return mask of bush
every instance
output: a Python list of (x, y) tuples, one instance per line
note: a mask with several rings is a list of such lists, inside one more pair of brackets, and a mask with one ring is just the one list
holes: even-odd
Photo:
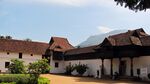
[(0, 83), (5, 82), (3, 83), (8, 83), (15, 82), (17, 84), (28, 84), (29, 82), (30, 76), (29, 75), (19, 74), (8, 74), (6, 75), (0, 75)]
[(39, 60), (36, 62), (30, 63), (28, 67), (28, 72), (30, 75), (30, 83), (33, 84), (37, 84), (38, 80), (40, 74), (47, 73), (48, 70), (49, 72), (50, 68), (49, 64), (48, 64), (46, 59), (41, 59), (43, 60)]
[(28, 73), (33, 74), (40, 74), (47, 73), (50, 69), (50, 65), (46, 62), (49, 60), (45, 59), (41, 59), (43, 60), (39, 60), (36, 62), (30, 63), (28, 67)]
[(49, 80), (46, 78), (40, 77), (38, 80), (38, 84), (50, 84), (50, 80)]
[(73, 72), (75, 68), (74, 66), (69, 65), (67, 66), (66, 67), (66, 72), (64, 72), (68, 75), (71, 75), (71, 72)]
[(21, 74), (25, 73), (25, 67), (23, 63), (25, 62), (17, 59), (13, 59), (12, 58), (11, 63), (8, 68), (9, 71), (13, 74)]
[(78, 64), (80, 65), (76, 65), (75, 68), (78, 73), (78, 74), (82, 76), (86, 71), (88, 69), (87, 65), (83, 64)]
[(9, 74), (5, 75), (0, 75), (0, 84), (50, 84), (50, 82), (47, 78), (39, 77), (37, 81), (33, 81), (29, 74), (25, 75), (26, 74)]

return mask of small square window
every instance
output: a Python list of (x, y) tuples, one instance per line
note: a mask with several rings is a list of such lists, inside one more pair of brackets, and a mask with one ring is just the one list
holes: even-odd
[(33, 56), (33, 54), (30, 55)]
[(55, 62), (55, 68), (58, 68), (59, 67), (59, 63), (57, 62)]
[(7, 52), (7, 56), (8, 55), (11, 53)]
[(19, 58), (22, 59), (22, 53), (19, 53)]
[(8, 68), (10, 64), (10, 62), (5, 62), (5, 68)]

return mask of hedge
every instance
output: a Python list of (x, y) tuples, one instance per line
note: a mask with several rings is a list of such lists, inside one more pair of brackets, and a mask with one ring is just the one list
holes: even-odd
[[(6, 74), (4, 75), (0, 75), (0, 84), (31, 84), (29, 83), (33, 80), (29, 80), (31, 79), (29, 74)], [(47, 78), (39, 77), (38, 82), (38, 84), (50, 84), (50, 82)]]

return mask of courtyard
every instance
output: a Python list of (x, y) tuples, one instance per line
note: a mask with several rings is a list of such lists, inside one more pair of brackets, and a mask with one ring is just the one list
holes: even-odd
[(69, 76), (59, 75), (49, 74), (45, 74), (40, 76), (48, 78), (51, 82), (51, 84), (117, 84), (115, 83), (120, 84), (148, 84), (146, 83), (136, 82), (124, 80), (106, 80), (93, 78), (85, 77), (75, 77)]

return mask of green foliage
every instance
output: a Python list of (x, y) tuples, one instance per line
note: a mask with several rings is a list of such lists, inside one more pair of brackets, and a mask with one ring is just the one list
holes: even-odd
[(29, 77), (29, 75), (19, 74), (7, 74), (5, 75), (0, 75), (0, 82), (5, 83), (10, 83), (15, 82), (17, 84), (28, 84), (29, 82), (30, 75)]
[(46, 62), (49, 60), (43, 59), (42, 60), (38, 60), (37, 62), (30, 63), (28, 67), (28, 72), (30, 75), (30, 83), (33, 84), (37, 84), (38, 79), (40, 74), (47, 73), (50, 69), (50, 67), (48, 63)]
[(88, 68), (88, 66), (84, 64), (78, 64), (80, 65), (76, 65), (75, 68), (77, 72), (81, 75), (83, 75), (86, 71)]
[(46, 78), (40, 77), (38, 80), (38, 84), (50, 84), (50, 80)]
[(5, 75), (0, 75), (0, 84), (50, 84), (50, 80), (46, 79), (48, 78), (39, 77), (38, 80), (34, 81), (32, 79), (32, 82), (29, 74), (7, 74)]
[(39, 60), (36, 62), (30, 63), (28, 67), (28, 72), (31, 74), (42, 74), (47, 73), (50, 69), (50, 67), (48, 63), (47, 64), (48, 60), (44, 59), (40, 60)]
[(9, 64), (8, 70), (13, 74), (20, 74), (25, 73), (25, 67), (23, 63), (25, 62), (17, 59), (12, 59), (11, 62), (10, 66)]
[(17, 84), (15, 82), (7, 83), (3, 83), (5, 82), (1, 83), (0, 84)]
[(64, 72), (68, 75), (71, 75), (71, 72), (73, 72), (75, 68), (73, 65), (70, 65), (66, 66), (66, 72)]
[(140, 11), (145, 10), (149, 8), (150, 8), (150, 0), (113, 0), (118, 3), (116, 4), (120, 4), (121, 6), (125, 5), (123, 6), (127, 7), (132, 10), (138, 11), (139, 10)]

